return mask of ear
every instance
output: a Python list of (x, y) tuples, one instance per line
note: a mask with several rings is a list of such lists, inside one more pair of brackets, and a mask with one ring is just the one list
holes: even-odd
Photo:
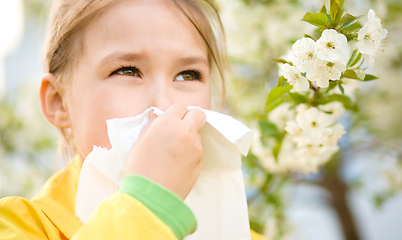
[(57, 78), (52, 74), (48, 73), (43, 76), (40, 89), (40, 95), (41, 105), (42, 111), (46, 119), (53, 125), (60, 128), (70, 128), (70, 122), (69, 115), (65, 99), (63, 99), (63, 95), (61, 89), (61, 87), (57, 81)]

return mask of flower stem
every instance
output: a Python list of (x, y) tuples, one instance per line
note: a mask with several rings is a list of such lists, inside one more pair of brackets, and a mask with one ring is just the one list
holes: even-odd
[(311, 100), (310, 99), (310, 103), (312, 106), (316, 106), (320, 97), (320, 88), (312, 84), (311, 83), (311, 87), (314, 91), (314, 94)]

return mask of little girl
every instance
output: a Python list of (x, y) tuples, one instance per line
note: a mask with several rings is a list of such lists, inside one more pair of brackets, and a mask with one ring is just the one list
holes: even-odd
[[(213, 6), (207, 0), (59, 0), (52, 8), (45, 55), (46, 73), (41, 81), (40, 96), (43, 113), (47, 120), (57, 128), (62, 140), (63, 152), (72, 152), (74, 156), (69, 166), (49, 179), (45, 186), (32, 200), (16, 197), (3, 198), (0, 202), (0, 239), (182, 239), (196, 230), (197, 224), (193, 214), (183, 201), (192, 189), (201, 171), (202, 146), (199, 131), (206, 122), (204, 111), (196, 108), (188, 111), (186, 106), (196, 106), (206, 109), (211, 109), (211, 88), (215, 89), (213, 80), (219, 79), (226, 65), (223, 33), (219, 19)], [(137, 116), (150, 106), (154, 106), (166, 112), (159, 117), (151, 113), (150, 121), (129, 153), (121, 188), (101, 204), (85, 224), (76, 217), (74, 211), (79, 176), (82, 163), (95, 145), (107, 148), (111, 147), (107, 134), (106, 119)], [(265, 239), (251, 230), (251, 239)]]

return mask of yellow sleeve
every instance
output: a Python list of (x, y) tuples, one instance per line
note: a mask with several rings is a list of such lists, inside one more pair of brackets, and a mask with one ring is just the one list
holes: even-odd
[(9, 240), (13, 239), (17, 240), (41, 240), (45, 239), (60, 240), (60, 232), (50, 221), (41, 210), (35, 207), (30, 200), (18, 197), (8, 197), (0, 200), (0, 239), (5, 239)]
[[(124, 193), (118, 193), (113, 195), (104, 201), (90, 218), (87, 223), (82, 226), (71, 239), (78, 240), (82, 240), (95, 239), (99, 240), (104, 239), (116, 239), (123, 240), (127, 239), (150, 240), (178, 240), (170, 228), (166, 225), (154, 214), (150, 210), (137, 200), (129, 195)], [(64, 240), (65, 238), (57, 227), (49, 220), (45, 214), (28, 199), (16, 197), (8, 197), (0, 200), (0, 239), (15, 240), (42, 240), (46, 239), (55, 240)]]
[[(123, 240), (127, 239), (166, 240), (177, 240), (176, 236), (171, 229), (150, 210), (135, 198), (125, 193), (116, 193), (104, 201), (90, 218), (87, 223), (80, 228), (72, 238), (73, 240), (102, 239), (116, 239)], [(17, 197), (8, 197), (0, 200), (0, 239), (15, 240), (41, 240), (45, 239), (56, 240), (65, 240), (60, 231), (47, 217), (44, 213), (29, 200)], [(251, 230), (251, 240), (266, 240), (265, 238)]]
[(256, 232), (252, 230), (250, 230), (251, 234), (251, 240), (267, 240), (266, 238)]
[(139, 201), (127, 194), (123, 193), (117, 193), (106, 199), (89, 219), (87, 223), (74, 235), (73, 240), (100, 239), (116, 239), (123, 240), (127, 239), (172, 240), (178, 240), (170, 228), (166, 225), (155, 215)]

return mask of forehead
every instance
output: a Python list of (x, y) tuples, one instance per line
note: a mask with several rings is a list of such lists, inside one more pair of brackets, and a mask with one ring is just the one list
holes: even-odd
[(112, 52), (135, 52), (150, 58), (156, 56), (160, 57), (179, 58), (184, 55), (203, 56), (207, 59), (207, 48), (202, 38), (194, 26), (181, 10), (168, 0), (142, 0), (138, 1), (124, 1), (113, 5), (104, 12), (101, 16), (97, 18), (85, 29), (83, 42), (84, 50), (83, 57), (87, 60), (98, 60)]

